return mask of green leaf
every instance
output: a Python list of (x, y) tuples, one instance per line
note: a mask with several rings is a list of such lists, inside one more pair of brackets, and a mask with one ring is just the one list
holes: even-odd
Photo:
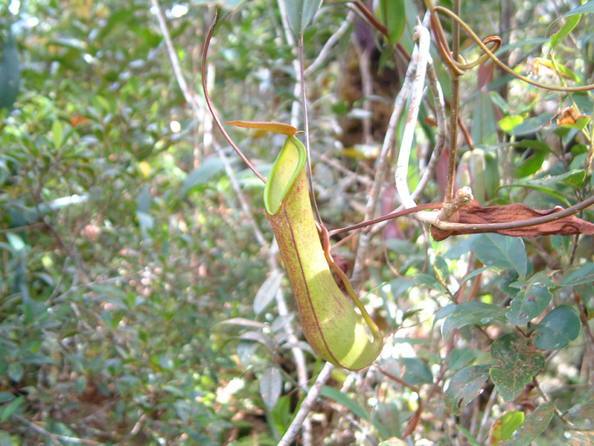
[(501, 110), (504, 114), (509, 115), (510, 109), (510, 107), (507, 101), (503, 98), (499, 92), (495, 91), (489, 91), (488, 93), (491, 100), (493, 104)]
[(0, 409), (0, 422), (4, 422), (8, 420), (11, 416), (17, 412), (23, 404), (24, 404), (25, 400), (23, 396), (19, 396), (6, 405)]
[(22, 378), (24, 372), (22, 364), (18, 362), (14, 363), (11, 363), (8, 368), (7, 373), (10, 379), (15, 382), (20, 382)]
[(4, 431), (0, 431), (0, 446), (17, 446), (21, 445), (20, 441), (15, 437)]
[(584, 169), (573, 169), (563, 174), (553, 177), (561, 184), (575, 188), (581, 187), (584, 182), (586, 177), (586, 173)]
[(588, 2), (571, 10), (565, 14), (565, 16), (569, 16), (577, 14), (585, 14), (594, 13), (594, 0), (589, 0)]
[(445, 392), (446, 400), (448, 404), (453, 410), (458, 411), (468, 404), (478, 396), (488, 379), (488, 366), (482, 365), (464, 368), (460, 370), (453, 375)]
[(0, 109), (5, 108), (10, 109), (16, 100), (20, 85), (20, 69), (18, 53), (15, 39), (9, 28), (7, 37), (3, 45), (0, 49)]
[(352, 413), (358, 417), (368, 421), (371, 419), (370, 415), (366, 409), (361, 406), (361, 405), (346, 394), (335, 388), (327, 386), (322, 387), (321, 395), (322, 395), (342, 405), (351, 411)]
[(581, 18), (581, 14), (573, 14), (567, 19), (562, 27), (556, 33), (551, 36), (550, 40), (550, 44), (551, 48), (553, 48), (558, 45), (561, 41), (567, 37), (579, 23)]
[[(579, 75), (567, 66), (557, 61), (553, 55), (550, 61), (543, 62), (543, 64), (559, 74), (563, 77), (570, 79), (576, 82), (582, 81)], [(576, 128), (577, 121), (576, 124), (565, 124), (558, 126), (558, 130), (564, 127)]]
[(280, 371), (277, 367), (269, 367), (263, 373), (259, 380), (260, 394), (265, 404), (269, 411), (275, 406), (282, 392), (282, 375)]
[(567, 418), (577, 429), (590, 430), (591, 432), (594, 422), (594, 392), (591, 387), (588, 391), (581, 393), (580, 397), (576, 404), (569, 409), (566, 413)]
[(549, 312), (536, 328), (535, 345), (539, 348), (545, 350), (550, 350), (559, 349), (564, 347), (578, 336), (580, 329), (580, 320), (575, 310), (570, 305), (561, 305)]
[(590, 284), (594, 283), (594, 262), (588, 262), (583, 265), (579, 267), (571, 269), (567, 272), (563, 278), (560, 283), (561, 286), (576, 286), (586, 284)]
[(391, 44), (396, 44), (401, 38), (405, 28), (406, 22), (406, 13), (404, 0), (380, 0), (378, 15), (380, 20), (386, 27), (388, 31), (388, 39)]
[(11, 248), (12, 248), (13, 252), (18, 253), (23, 251), (28, 247), (20, 236), (14, 233), (10, 232), (6, 234), (7, 239)]
[(524, 412), (515, 410), (517, 411), (509, 411), (495, 421), (491, 427), (490, 436), (490, 445), (500, 445), (502, 441), (505, 441), (511, 439), (515, 431), (523, 425), (525, 420)]
[(291, 412), (291, 408), (292, 400), (290, 395), (285, 395), (280, 397), (277, 403), (269, 412), (270, 421), (272, 425), (276, 428), (277, 432), (284, 434), (290, 423), (292, 417)]
[(322, 0), (291, 0), (286, 2), (285, 3), (289, 25), (293, 33), (299, 38), (307, 27), (315, 15), (321, 5)]
[(457, 429), (461, 432), (468, 442), (470, 446), (481, 446), (478, 441), (477, 441), (469, 430), (458, 424)]
[(64, 141), (64, 129), (63, 125), (60, 120), (57, 119), (52, 123), (51, 136), (54, 148), (59, 149), (61, 148)]
[(496, 320), (503, 320), (505, 312), (504, 309), (496, 305), (474, 301), (472, 302), (456, 305), (454, 309), (447, 317), (442, 326), (442, 333), (444, 337), (449, 337), (453, 330), (461, 328), (470, 325), (486, 325)]
[(533, 441), (537, 439), (548, 427), (554, 415), (554, 406), (551, 402), (542, 404), (526, 417), (525, 421), (521, 428), (516, 433), (511, 443), (514, 446), (528, 446)]
[(2, 404), (13, 400), (15, 395), (10, 392), (0, 392), (0, 404)]
[(524, 118), (520, 115), (508, 115), (498, 121), (498, 125), (500, 129), (507, 133), (512, 133), (513, 129), (515, 128), (524, 122)]
[(514, 399), (522, 392), (526, 385), (532, 381), (533, 377), (543, 369), (544, 365), (544, 358), (542, 354), (535, 352), (526, 339), (515, 334), (511, 333), (500, 337), (491, 345), (491, 354), (496, 363), (489, 371), (490, 376), (498, 391), (504, 400), (509, 401)]
[(424, 384), (433, 382), (433, 376), (427, 364), (419, 358), (404, 358), (400, 360), (404, 368), (404, 373), (403, 380), (412, 385)]
[(497, 234), (482, 234), (474, 240), (472, 247), (474, 252), (481, 262), (488, 266), (504, 269), (511, 269), (516, 271), (520, 277), (526, 277), (528, 261), (523, 240), (519, 238), (508, 237)]
[(447, 370), (455, 371), (467, 366), (475, 360), (477, 355), (475, 351), (469, 348), (453, 348), (448, 354), (446, 358)]
[(553, 115), (549, 113), (543, 113), (541, 115), (524, 120), (521, 124), (514, 127), (509, 133), (515, 136), (522, 136), (532, 134), (537, 132), (550, 123)]
[(275, 272), (268, 277), (258, 290), (254, 299), (253, 306), (254, 313), (258, 315), (271, 303), (275, 296), (281, 284), (282, 274)]
[(522, 188), (531, 189), (542, 193), (550, 196), (554, 198), (564, 205), (568, 207), (571, 205), (568, 199), (560, 192), (554, 189), (547, 187), (537, 185), (529, 184), (529, 181), (524, 183), (515, 183), (508, 185), (504, 185), (499, 188), (501, 189), (518, 187)]
[(514, 147), (532, 149), (532, 154), (521, 162), (516, 169), (515, 174), (516, 178), (522, 178), (536, 173), (541, 167), (547, 155), (550, 151), (549, 146), (544, 142), (536, 140), (525, 140), (514, 143)]
[(497, 129), (495, 112), (492, 99), (488, 93), (479, 90), (473, 105), (473, 118), (471, 121), (471, 132), (473, 140), (478, 144), (488, 144), (496, 142), (496, 135)]
[(399, 405), (393, 401), (386, 403), (378, 403), (373, 412), (372, 417), (372, 423), (379, 433), (381, 438), (386, 438), (399, 437), (401, 434), (401, 421)]
[(537, 316), (545, 310), (551, 300), (552, 296), (547, 286), (544, 284), (536, 282), (529, 285), (515, 296), (512, 301), (510, 308), (506, 314), (507, 318), (512, 324), (519, 325), (525, 325), (532, 319)]
[(201, 165), (186, 176), (181, 189), (182, 196), (184, 196), (194, 189), (206, 184), (214, 177), (224, 170), (223, 162), (217, 157), (211, 156), (204, 160), (204, 161)]

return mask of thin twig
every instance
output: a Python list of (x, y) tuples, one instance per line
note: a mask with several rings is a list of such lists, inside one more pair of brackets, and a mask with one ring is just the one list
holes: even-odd
[(497, 390), (493, 388), (490, 395), (487, 403), (484, 409), (483, 415), (478, 433), (476, 438), (479, 444), (483, 444), (486, 436), (488, 433), (487, 423), (488, 423), (491, 410), (495, 402), (496, 402)]
[(327, 362), (323, 367), (318, 375), (314, 384), (310, 388), (297, 413), (283, 436), (277, 446), (289, 446), (294, 440), (298, 432), (321, 392), (323, 386), (329, 378), (334, 367), (332, 364)]
[(361, 97), (363, 114), (362, 118), (363, 136), (363, 143), (367, 145), (372, 144), (372, 112), (370, 99), (373, 94), (373, 78), (370, 69), (370, 65), (371, 61), (369, 48), (363, 47), (358, 43), (354, 35), (353, 38), (353, 42), (359, 61), (358, 65), (361, 82)]
[(348, 30), (352, 23), (355, 16), (354, 12), (349, 11), (346, 18), (340, 26), (330, 37), (326, 42), (316, 58), (305, 70), (304, 74), (306, 78), (310, 76), (324, 64), (329, 57), (331, 52), (334, 47)]
[(323, 226), (317, 202), (315, 195), (315, 191), (313, 182), (312, 161), (310, 142), (310, 137), (309, 122), (307, 100), (306, 86), (304, 70), (304, 44), (303, 35), (302, 33), (299, 39), (297, 48), (298, 58), (298, 77), (299, 89), (301, 93), (301, 99), (303, 116), (305, 145), (307, 154), (307, 173), (310, 191), (310, 197), (313, 204), (315, 214), (317, 222), (322, 226)]
[[(277, 4), (279, 9), (282, 27), (287, 44), (290, 48), (295, 49), (297, 45), (294, 37), (290, 28), (288, 18), (286, 6), (284, 0), (277, 0)], [(299, 116), (300, 104), (298, 99), (301, 95), (300, 86), (300, 82), (295, 82), (293, 90), (293, 97), (296, 99), (292, 102), (290, 123), (295, 127), (299, 128)], [(298, 59), (296, 56), (292, 62), (293, 70), (297, 79), (299, 75), (299, 66)]]
[[(231, 146), (242, 160), (262, 182), (266, 183), (266, 178), (260, 173), (249, 159), (235, 143), (230, 136), (224, 127), (210, 99), (208, 87), (208, 52), (210, 44), (218, 18), (218, 11), (205, 37), (202, 50), (201, 69), (202, 85), (206, 104), (217, 127), (223, 135), (226, 140)], [(157, 13), (161, 18), (159, 22), (162, 31), (166, 30), (167, 34), (163, 34), (166, 41), (169, 41), (169, 45), (167, 45), (168, 52), (170, 59), (174, 56), (177, 60), (177, 55), (173, 47), (164, 18), (161, 11), (157, 0), (151, 0), (152, 3)], [(193, 110), (197, 108), (197, 102), (192, 99), (192, 95), (190, 95), (190, 104)]]
[[(186, 80), (180, 65), (178, 56), (173, 45), (167, 24), (158, 0), (151, 0), (154, 11), (158, 19), (159, 27), (164, 39), (168, 55), (176, 81), (187, 103), (190, 107), (196, 120), (199, 121), (202, 119), (202, 111), (196, 95), (190, 88)], [(250, 207), (245, 196), (242, 191), (233, 169), (229, 160), (221, 149), (217, 147), (217, 153), (222, 162), (227, 175), (229, 177), (231, 185), (240, 203), (243, 212), (251, 226), (254, 232), (255, 237), (259, 244), (265, 245), (266, 241), (256, 222)], [(208, 65), (206, 57), (209, 45), (205, 43), (202, 61), (202, 79), (205, 96), (209, 88), (208, 71)], [(211, 108), (211, 113), (214, 119), (217, 119)], [(240, 156), (244, 156), (239, 149)], [(247, 161), (248, 167), (251, 163)]]
[(52, 444), (59, 445), (63, 442), (93, 446), (101, 445), (102, 443), (92, 440), (85, 439), (53, 433), (48, 431), (41, 426), (28, 420), (26, 418), (19, 415), (16, 415), (13, 417), (23, 424), (24, 424), (30, 429), (47, 438)]

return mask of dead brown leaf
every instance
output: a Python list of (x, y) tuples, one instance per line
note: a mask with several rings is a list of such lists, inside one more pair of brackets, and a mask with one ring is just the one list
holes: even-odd
[[(432, 226), (431, 232), (434, 239), (440, 241), (452, 236), (475, 233), (491, 232), (514, 237), (533, 237), (549, 235), (574, 235), (579, 234), (594, 235), (594, 224), (574, 216), (568, 216), (549, 222), (525, 227), (505, 229), (494, 229), (482, 228), (476, 229), (471, 227), (458, 230), (443, 230)], [(538, 217), (546, 216), (563, 209), (559, 207), (545, 210), (536, 210), (522, 204), (515, 204), (483, 207), (474, 199), (468, 205), (461, 207), (448, 221), (471, 225), (501, 223), (506, 223)]]

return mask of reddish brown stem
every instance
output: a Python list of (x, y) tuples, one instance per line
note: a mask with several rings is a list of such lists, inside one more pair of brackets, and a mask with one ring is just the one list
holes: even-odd
[(434, 209), (439, 209), (444, 205), (441, 203), (427, 203), (406, 209), (389, 213), (382, 216), (371, 219), (355, 224), (329, 231), (330, 236), (334, 236), (346, 232), (374, 225), (380, 222), (416, 213), (420, 211)]
[(203, 90), (206, 103), (215, 123), (227, 141), (242, 160), (262, 182), (266, 183), (266, 177), (259, 172), (250, 160), (235, 143), (225, 129), (215, 110), (210, 98), (207, 85), (208, 74), (208, 52), (210, 44), (219, 16), (218, 9), (212, 23), (208, 30), (201, 52), (201, 77)]

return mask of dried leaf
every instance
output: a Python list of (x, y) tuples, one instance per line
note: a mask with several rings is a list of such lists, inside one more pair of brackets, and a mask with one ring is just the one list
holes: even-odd
[[(518, 228), (495, 230), (477, 230), (472, 228), (457, 230), (444, 230), (434, 227), (430, 228), (434, 240), (440, 241), (452, 236), (466, 234), (491, 232), (514, 237), (532, 237), (548, 235), (574, 235), (579, 234), (594, 235), (594, 224), (574, 216), (568, 216), (550, 222)], [(467, 205), (459, 209), (456, 215), (456, 220), (451, 221), (471, 225), (497, 223), (506, 223), (538, 217), (546, 216), (561, 210), (560, 207), (544, 210), (532, 209), (522, 204), (516, 204), (482, 207), (477, 201), (473, 200)]]

